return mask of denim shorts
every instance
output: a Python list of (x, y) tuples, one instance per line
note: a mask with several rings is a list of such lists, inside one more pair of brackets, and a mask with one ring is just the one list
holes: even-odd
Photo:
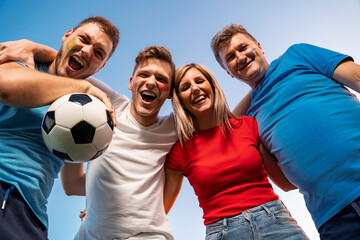
[(206, 240), (259, 240), (264, 239), (268, 240), (272, 239), (277, 240), (296, 240), (309, 239), (304, 232), (298, 225), (295, 219), (291, 217), (291, 215), (283, 203), (279, 200), (275, 200), (245, 211), (238, 215), (217, 221), (206, 226)]

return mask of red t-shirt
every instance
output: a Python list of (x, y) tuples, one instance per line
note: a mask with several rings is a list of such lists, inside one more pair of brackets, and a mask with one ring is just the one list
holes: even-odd
[(277, 200), (278, 196), (274, 193), (271, 185), (268, 180), (258, 149), (259, 141), (258, 127), (256, 121), (250, 117), (243, 116), (242, 118), (236, 119), (230, 118), (230, 122), (233, 128), (224, 135), (219, 126), (203, 131), (198, 131), (194, 137), (185, 143), (183, 147), (177, 142), (167, 157), (165, 168), (173, 170), (180, 171), (187, 177), (197, 196), (201, 207), (203, 211), (204, 224), (206, 225), (224, 218), (237, 215), (246, 210), (273, 200)]

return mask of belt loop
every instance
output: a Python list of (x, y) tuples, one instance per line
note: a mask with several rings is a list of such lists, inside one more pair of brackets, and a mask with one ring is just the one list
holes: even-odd
[(227, 218), (223, 218), (223, 224), (224, 228), (227, 228), (228, 226), (227, 222)]
[(271, 217), (272, 213), (265, 205), (266, 204), (262, 205), (262, 206), (264, 209), (268, 214), (269, 217), (270, 215)]

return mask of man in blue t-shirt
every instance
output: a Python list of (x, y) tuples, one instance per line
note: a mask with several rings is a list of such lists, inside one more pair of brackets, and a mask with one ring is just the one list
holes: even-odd
[[(41, 121), (48, 104), (63, 95), (73, 92), (81, 92), (91, 94), (101, 99), (113, 113), (112, 106), (109, 99), (105, 93), (85, 80), (79, 80), (86, 78), (100, 70), (115, 50), (119, 40), (119, 30), (108, 20), (100, 16), (96, 16), (85, 19), (73, 29), (66, 32), (62, 39), (63, 43), (58, 53), (53, 56), (45, 55), (40, 57), (43, 61), (52, 60), (48, 65), (42, 65), (36, 62), (27, 65), (34, 65), (35, 69), (28, 67), (23, 63), (10, 61), (0, 64), (0, 197), (2, 201), (2, 206), (0, 218), (0, 231), (3, 239), (47, 239), (48, 220), (46, 210), (47, 199), (50, 194), (54, 181), (63, 165), (63, 161), (55, 157), (48, 151), (41, 137)], [(37, 51), (32, 43), (26, 51)], [(1, 51), (10, 45), (6, 42), (0, 46)], [(9, 57), (2, 54), (1, 61)]]
[(277, 157), (278, 163), (288, 178), (299, 190), (303, 194), (306, 205), (313, 219), (322, 239), (357, 239), (360, 233), (360, 103), (344, 86), (349, 87), (360, 93), (360, 66), (354, 63), (351, 57), (332, 51), (307, 44), (297, 44), (292, 46), (279, 58), (268, 64), (265, 58), (260, 43), (240, 25), (233, 24), (226, 27), (214, 36), (211, 45), (217, 60), (229, 75), (246, 83), (252, 88), (251, 97), (248, 95), (234, 110), (237, 115), (245, 113), (258, 121), (259, 130), (261, 138), (266, 147)]

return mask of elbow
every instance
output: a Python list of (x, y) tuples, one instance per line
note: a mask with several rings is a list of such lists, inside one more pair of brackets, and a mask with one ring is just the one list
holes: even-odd
[(75, 195), (74, 191), (70, 190), (72, 189), (64, 188), (64, 192), (67, 196), (71, 196)]
[(289, 192), (289, 191), (297, 189), (297, 187), (291, 184), (287, 184), (279, 186), (284, 192)]

